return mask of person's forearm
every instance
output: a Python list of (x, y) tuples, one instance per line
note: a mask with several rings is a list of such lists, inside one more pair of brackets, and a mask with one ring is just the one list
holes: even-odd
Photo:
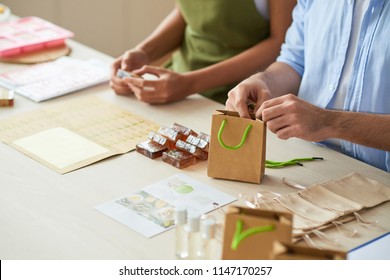
[(326, 117), (328, 124), (326, 130), (327, 130), (326, 134), (331, 138), (343, 139), (347, 141), (366, 146), (383, 150), (390, 151), (390, 115), (385, 115), (362, 113), (341, 111), (327, 110), (327, 117)]
[(184, 33), (186, 24), (179, 10), (176, 6), (175, 8), (146, 39), (137, 45), (136, 48), (142, 50), (146, 52), (148, 56), (150, 61), (156, 60), (161, 57), (175, 49), (181, 44), (184, 37)]

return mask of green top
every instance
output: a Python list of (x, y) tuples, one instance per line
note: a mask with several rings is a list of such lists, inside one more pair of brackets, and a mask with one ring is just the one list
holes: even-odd
[[(199, 69), (206, 67), (232, 57), (253, 46), (269, 36), (269, 22), (261, 16), (258, 11), (253, 0), (176, 0), (179, 6), (187, 25), (185, 31), (185, 36), (182, 44), (179, 50), (174, 53), (170, 66), (173, 71), (181, 73)], [(223, 103), (227, 100), (227, 92), (235, 85), (230, 85), (210, 90), (202, 94), (207, 97)]]

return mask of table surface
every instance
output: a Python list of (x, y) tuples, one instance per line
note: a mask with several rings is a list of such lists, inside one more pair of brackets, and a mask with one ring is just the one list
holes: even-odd
[[(185, 174), (212, 187), (237, 197), (239, 193), (255, 194), (258, 190), (267, 190), (283, 194), (297, 191), (281, 183), (283, 177), (306, 186), (341, 177), (353, 172), (357, 172), (381, 182), (390, 187), (390, 174), (332, 150), (299, 139), (281, 140), (268, 131), (266, 157), (271, 160), (282, 161), (299, 157), (319, 156), (326, 160), (305, 163), (303, 167), (296, 166), (279, 169), (266, 169), (266, 174), (260, 185), (208, 178), (207, 173), (207, 162), (202, 162), (182, 170), (177, 169), (158, 160), (151, 160), (135, 152), (113, 157), (67, 174), (61, 175), (15, 150), (4, 143), (0, 143), (0, 259), (174, 259), (174, 231), (171, 230), (150, 239), (146, 238), (94, 209), (95, 206), (121, 196), (138, 191), (145, 186), (179, 173)], [(107, 83), (41, 103), (36, 103), (17, 95), (13, 108), (0, 108), (0, 120), (28, 111), (40, 109), (50, 105), (84, 96), (98, 96), (129, 111), (140, 115), (161, 125), (170, 125), (175, 122), (191, 127), (194, 131), (210, 133), (211, 117), (215, 109), (223, 109), (223, 105), (196, 95), (176, 103), (155, 106), (139, 102), (132, 96), (116, 96)], [(358, 236), (353, 238), (344, 237), (335, 229), (330, 229), (325, 232), (336, 238), (343, 247), (332, 249), (349, 250), (390, 230), (390, 201), (361, 214), (369, 220), (377, 220), (379, 227), (362, 228), (355, 222), (349, 223), (360, 231)], [(111, 63), (114, 59), (70, 39), (68, 44), (72, 49), (71, 57), (84, 59), (95, 58)], [(21, 65), (0, 63), (1, 72), (26, 66)], [(224, 217), (218, 211), (214, 211), (215, 218), (222, 221)], [(315, 239), (316, 243), (329, 248), (326, 243)], [(238, 200), (235, 204), (242, 205), (242, 201)]]

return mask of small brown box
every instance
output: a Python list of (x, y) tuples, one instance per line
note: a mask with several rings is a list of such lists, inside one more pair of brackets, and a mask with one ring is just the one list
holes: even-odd
[(14, 93), (12, 90), (8, 90), (1, 87), (0, 88), (0, 107), (9, 107), (14, 105)]

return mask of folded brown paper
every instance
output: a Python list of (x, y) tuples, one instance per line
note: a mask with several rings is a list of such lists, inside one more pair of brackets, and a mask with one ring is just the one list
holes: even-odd
[(255, 183), (259, 183), (264, 175), (265, 165), (266, 135), (266, 125), (260, 120), (256, 120), (240, 118), (237, 112), (225, 111), (220, 110), (215, 113), (212, 118), (211, 133), (208, 164), (208, 176), (216, 178), (234, 180)]
[(292, 230), (292, 215), (288, 213), (277, 212), (231, 206), (228, 210), (226, 215), (223, 242), (223, 259), (268, 259), (273, 248), (273, 241), (291, 242)]

